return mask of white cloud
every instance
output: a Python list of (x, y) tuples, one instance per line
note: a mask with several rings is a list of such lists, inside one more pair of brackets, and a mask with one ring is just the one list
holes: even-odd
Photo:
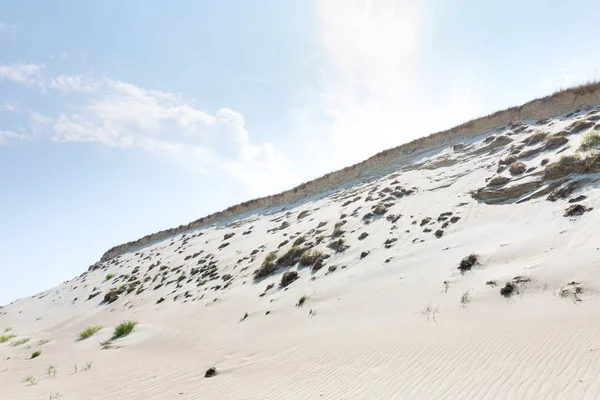
[(8, 103), (6, 103), (2, 105), (1, 104), (0, 108), (9, 112), (16, 114), (20, 113), (20, 109), (16, 106), (12, 104)]
[[(26, 85), (36, 84), (50, 98), (55, 90), (66, 95), (65, 100), (68, 105), (68, 94), (79, 94), (72, 112), (64, 112), (54, 117), (35, 112), (29, 114), (29, 127), (30, 137), (41, 138), (45, 136), (59, 142), (92, 142), (107, 146), (136, 149), (180, 162), (200, 172), (220, 171), (246, 184), (256, 196), (290, 187), (295, 180), (290, 165), (272, 143), (256, 143), (251, 140), (242, 115), (228, 108), (222, 108), (213, 113), (200, 110), (186, 102), (181, 95), (162, 91), (144, 89), (132, 84), (112, 79), (94, 79), (83, 76), (60, 75), (52, 78), (47, 78), (41, 74), (43, 66), (31, 64), (0, 66), (0, 78)], [(3, 142), (16, 136), (6, 133)]]
[(8, 143), (8, 139), (23, 139), (22, 135), (19, 134), (13, 131), (5, 130), (0, 129), (0, 145), (4, 145)]
[(11, 65), (0, 65), (0, 80), (7, 80), (21, 84), (32, 85), (41, 82), (40, 73), (44, 65), (28, 64), (13, 64)]
[(79, 76), (74, 76), (60, 75), (49, 80), (49, 86), (50, 88), (58, 90), (62, 92), (93, 92), (99, 89), (101, 84), (98, 80), (89, 79)]
[[(76, 77), (63, 77), (59, 80), (54, 80), (50, 87), (67, 91), (89, 92), (87, 99), (76, 113), (63, 113), (52, 122), (52, 139), (61, 142), (93, 142), (108, 146), (137, 149), (181, 162), (198, 171), (205, 172), (219, 170), (255, 188), (256, 195), (288, 186), (289, 170), (284, 159), (271, 143), (253, 143), (245, 126), (243, 115), (224, 107), (213, 114), (194, 108), (179, 95), (171, 93), (144, 89), (128, 83), (106, 79), (94, 86), (94, 90), (81, 90), (91, 87)], [(38, 115), (35, 119), (38, 126), (48, 122), (46, 118)]]

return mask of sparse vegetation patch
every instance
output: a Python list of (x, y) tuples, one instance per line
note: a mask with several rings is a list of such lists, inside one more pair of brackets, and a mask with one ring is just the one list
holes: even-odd
[(92, 336), (103, 328), (102, 326), (91, 326), (81, 331), (78, 335), (78, 340), (84, 340)]
[(16, 337), (16, 335), (14, 334), (7, 334), (5, 335), (1, 335), (0, 338), (0, 343), (4, 343)]
[(30, 338), (23, 338), (18, 340), (17, 340), (12, 343), (12, 346), (15, 347), (19, 346), (26, 343), (30, 341)]
[(310, 266), (314, 265), (317, 261), (318, 260), (322, 258), (322, 254), (320, 251), (316, 250), (309, 250), (305, 252), (304, 252), (300, 258), (300, 265), (303, 266)]

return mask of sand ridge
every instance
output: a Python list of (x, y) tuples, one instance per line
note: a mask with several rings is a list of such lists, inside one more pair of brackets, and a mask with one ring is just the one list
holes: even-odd
[[(17, 335), (0, 344), (0, 398), (5, 399), (163, 399), (587, 399), (600, 398), (599, 357), (598, 236), (597, 149), (578, 150), (592, 135), (600, 135), (600, 100), (593, 104), (543, 119), (515, 121), (467, 135), (451, 136), (411, 154), (382, 158), (342, 186), (283, 204), (270, 204), (213, 223), (173, 233), (102, 260), (69, 282), (0, 308), (0, 335)], [(139, 322), (130, 334), (113, 340), (115, 326), (130, 319)], [(88, 338), (78, 341), (78, 334), (92, 325), (103, 328)], [(56, 366), (56, 375), (48, 374), (48, 366)], [(216, 375), (204, 377), (211, 366)], [(557, 168), (568, 174), (553, 175)]]

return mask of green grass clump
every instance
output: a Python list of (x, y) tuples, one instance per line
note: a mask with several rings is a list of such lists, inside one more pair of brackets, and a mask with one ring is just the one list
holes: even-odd
[(104, 327), (100, 326), (90, 326), (78, 334), (78, 340), (84, 340), (92, 336)]
[(254, 271), (255, 279), (259, 279), (271, 275), (277, 269), (277, 265), (274, 263), (277, 258), (277, 251), (273, 251), (268, 253), (260, 268)]
[(115, 328), (113, 335), (111, 339), (111, 340), (115, 340), (126, 336), (130, 334), (134, 329), (138, 322), (133, 320), (131, 320), (123, 322), (116, 327)]
[(12, 330), (12, 327), (8, 327), (4, 329), (4, 333), (8, 332)]
[(273, 263), (277, 258), (277, 252), (275, 251), (271, 251), (273, 252), (269, 252), (265, 258), (264, 262), (263, 260), (263, 265), (269, 263)]
[(110, 273), (106, 275), (105, 279), (108, 280), (112, 279), (115, 275), (114, 274), (110, 274)]
[(41, 350), (37, 350), (33, 352), (31, 356), (31, 359), (35, 358), (41, 355)]
[(595, 130), (584, 134), (582, 138), (579, 150), (584, 151), (595, 149), (600, 147), (600, 131)]
[(16, 335), (14, 334), (9, 334), (5, 335), (1, 335), (0, 338), (0, 343), (4, 343), (16, 337)]
[(300, 258), (306, 249), (297, 246), (293, 246), (284, 254), (277, 259), (276, 264), (280, 266), (288, 266), (293, 265), (298, 262)]
[(26, 343), (30, 341), (30, 338), (23, 338), (18, 340), (17, 340), (12, 343), (12, 346), (15, 347), (19, 346)]

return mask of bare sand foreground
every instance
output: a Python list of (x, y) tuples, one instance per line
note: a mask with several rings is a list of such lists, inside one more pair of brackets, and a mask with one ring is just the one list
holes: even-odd
[[(600, 105), (600, 92), (590, 90), (583, 105), (575, 99), (554, 110), (556, 115), (539, 120), (527, 119), (479, 130), (482, 121), (474, 121), (471, 134), (442, 136), (408, 152), (365, 165), (348, 182), (308, 194), (302, 200), (259, 207), (115, 249), (79, 277), (30, 298), (21, 299), (0, 309), (0, 399), (515, 399), (600, 399), (600, 234), (598, 183), (600, 176)], [(115, 327), (125, 320), (138, 321), (131, 334), (112, 339)], [(79, 333), (95, 325), (103, 328), (81, 341)], [(204, 377), (210, 367), (216, 368), (214, 376)]]

